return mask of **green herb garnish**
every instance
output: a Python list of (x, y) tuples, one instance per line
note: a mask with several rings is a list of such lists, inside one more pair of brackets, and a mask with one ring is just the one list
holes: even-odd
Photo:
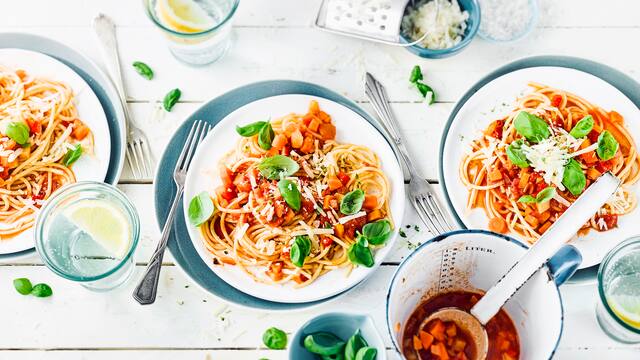
[(52, 290), (50, 286), (46, 284), (42, 283), (33, 286), (31, 293), (33, 296), (40, 297), (48, 297), (52, 295)]
[(146, 64), (142, 62), (138, 61), (136, 61), (132, 64), (138, 74), (147, 79), (147, 80), (151, 80), (153, 78), (154, 74), (153, 70)]
[(328, 332), (316, 332), (306, 336), (303, 343), (305, 348), (310, 352), (325, 357), (335, 355), (344, 352), (345, 342), (333, 334)]
[(241, 126), (236, 126), (236, 132), (240, 135), (244, 137), (250, 137), (255, 135), (258, 134), (263, 127), (269, 123), (265, 121), (259, 121), (240, 127)]
[(68, 167), (80, 158), (83, 152), (83, 150), (81, 144), (77, 144), (71, 149), (69, 149), (62, 159), (62, 163), (66, 166)]
[(189, 204), (188, 212), (188, 216), (190, 221), (193, 226), (199, 226), (206, 222), (213, 214), (215, 210), (215, 207), (211, 198), (207, 192), (203, 191), (197, 195), (192, 198)]
[(383, 244), (388, 238), (391, 233), (391, 226), (389, 221), (385, 219), (366, 224), (362, 229), (362, 236), (364, 236), (370, 244), (375, 245), (379, 245)]
[(181, 97), (181, 93), (180, 89), (176, 88), (167, 93), (164, 98), (163, 101), (163, 105), (164, 109), (169, 113)]
[(281, 195), (285, 201), (294, 211), (298, 211), (301, 206), (301, 194), (295, 182), (287, 179), (280, 179), (277, 185)]
[(311, 242), (308, 236), (305, 235), (301, 236), (296, 236), (290, 250), (290, 259), (293, 264), (298, 267), (302, 267), (306, 258), (310, 253), (311, 247)]
[(592, 115), (588, 115), (584, 117), (584, 118), (577, 122), (570, 132), (570, 135), (577, 139), (582, 138), (588, 135), (592, 130), (594, 125), (594, 121)]
[(522, 149), (524, 142), (522, 139), (518, 139), (509, 145), (506, 150), (506, 153), (510, 161), (515, 165), (521, 168), (529, 167), (528, 161)]
[(429, 105), (433, 104), (436, 99), (436, 94), (434, 90), (429, 86), (423, 82), (422, 83), (423, 78), (423, 74), (422, 74), (420, 66), (417, 65), (413, 67), (410, 76), (409, 81), (416, 86), (416, 87), (421, 94), (424, 99), (430, 94), (431, 94), (429, 101)]
[(599, 158), (603, 160), (608, 160), (614, 157), (619, 148), (619, 144), (612, 134), (608, 131), (605, 130), (599, 135), (598, 140), (598, 146), (596, 152)]
[(258, 134), (258, 143), (261, 148), (265, 150), (267, 150), (271, 149), (273, 140), (275, 136), (275, 134), (272, 127), (270, 123), (265, 124), (260, 130)]
[(13, 285), (17, 292), (23, 295), (29, 295), (31, 292), (33, 287), (32, 284), (29, 279), (25, 278), (18, 278), (13, 280)]
[(360, 330), (358, 330), (347, 342), (345, 346), (345, 360), (355, 360), (357, 354), (359, 350), (368, 346), (367, 342), (361, 335)]
[(360, 189), (356, 189), (348, 193), (342, 198), (340, 206), (340, 210), (342, 214), (348, 215), (352, 215), (360, 211), (362, 207), (364, 200), (365, 196), (364, 191)]
[(573, 195), (577, 196), (581, 194), (586, 186), (586, 178), (583, 172), (579, 163), (574, 159), (570, 159), (568, 163), (565, 165), (562, 183)]
[(20, 145), (24, 145), (28, 143), (29, 137), (30, 136), (29, 127), (25, 123), (21, 122), (10, 122), (6, 128), (6, 135)]
[(273, 349), (278, 350), (285, 349), (287, 345), (287, 336), (285, 332), (275, 327), (271, 327), (264, 332), (262, 338), (264, 345), (268, 347), (269, 349)]
[(554, 187), (549, 186), (540, 191), (535, 197), (531, 195), (525, 195), (519, 198), (518, 202), (525, 203), (543, 203), (548, 201), (552, 199), (556, 192)]
[(374, 264), (374, 259), (372, 254), (366, 243), (366, 239), (360, 238), (359, 237), (358, 241), (351, 245), (348, 251), (348, 257), (351, 263), (358, 265), (362, 265), (366, 267), (372, 267)]
[(544, 120), (537, 116), (524, 111), (522, 111), (515, 117), (514, 126), (517, 132), (528, 140), (534, 143), (538, 143), (543, 140), (548, 138), (551, 135), (548, 124)]
[(286, 156), (282, 155), (274, 155), (274, 156), (263, 159), (258, 166), (260, 173), (265, 177), (270, 180), (277, 180), (283, 177), (290, 176), (294, 174), (299, 170), (299, 166), (297, 162)]

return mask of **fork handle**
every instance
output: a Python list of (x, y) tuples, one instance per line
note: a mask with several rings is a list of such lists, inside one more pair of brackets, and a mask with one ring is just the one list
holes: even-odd
[(156, 298), (160, 272), (162, 267), (162, 262), (168, 239), (176, 213), (177, 208), (183, 193), (184, 187), (179, 185), (177, 191), (166, 221), (163, 227), (161, 238), (155, 251), (150, 260), (144, 275), (135, 289), (133, 295), (134, 299), (142, 305), (146, 305), (154, 303)]
[(412, 177), (421, 177), (409, 155), (405, 145), (406, 140), (402, 137), (398, 123), (393, 114), (390, 108), (388, 98), (385, 90), (382, 84), (375, 79), (371, 74), (366, 72), (365, 93), (367, 95), (380, 118), (383, 126), (387, 132), (410, 174), (409, 179), (404, 180), (411, 180)]

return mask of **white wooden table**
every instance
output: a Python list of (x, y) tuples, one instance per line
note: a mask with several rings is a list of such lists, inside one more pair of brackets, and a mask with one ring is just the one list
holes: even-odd
[[(242, 0), (235, 19), (233, 47), (223, 60), (211, 66), (197, 68), (185, 66), (171, 56), (160, 35), (143, 13), (142, 1), (122, 0), (24, 0), (16, 1), (4, 0), (0, 14), (0, 31), (22, 31), (45, 35), (70, 45), (99, 62), (101, 58), (90, 24), (97, 12), (104, 12), (116, 21), (129, 104), (137, 121), (148, 133), (157, 160), (175, 128), (203, 102), (240, 85), (264, 79), (295, 79), (308, 81), (329, 87), (361, 103), (366, 110), (372, 111), (363, 94), (362, 78), (365, 70), (372, 72), (386, 85), (412, 152), (422, 154), (419, 166), (429, 179), (437, 178), (437, 147), (441, 130), (454, 103), (464, 90), (489, 71), (507, 61), (534, 54), (559, 54), (585, 57), (611, 65), (640, 80), (639, 20), (640, 2), (626, 0), (542, 0), (540, 20), (534, 32), (525, 40), (508, 45), (491, 44), (478, 38), (461, 54), (445, 60), (423, 60), (402, 49), (369, 43), (320, 32), (312, 27), (319, 0)], [(309, 311), (273, 314), (249, 311), (228, 306), (196, 287), (174, 264), (170, 255), (166, 256), (157, 303), (143, 308), (131, 298), (132, 284), (111, 293), (93, 293), (59, 278), (46, 269), (37, 257), (0, 265), (0, 359), (209, 359), (287, 359), (286, 351), (269, 351), (262, 345), (261, 336), (266, 327), (275, 326), (292, 333), (309, 318), (324, 312), (339, 310), (366, 310), (372, 314), (381, 333), (386, 334), (384, 315), (384, 296), (388, 282), (399, 261), (410, 252), (408, 241), (402, 239), (388, 261), (368, 280), (339, 299)], [(602, 333), (595, 320), (596, 287), (592, 285), (562, 287), (565, 312), (565, 328), (555, 359), (640, 359), (640, 345), (622, 345), (611, 340)], [(153, 209), (152, 183), (132, 183), (126, 169), (120, 185), (140, 210), (142, 225), (142, 241), (136, 256), (138, 277), (159, 237)], [(427, 82), (439, 93), (438, 102), (430, 107), (420, 102), (407, 80), (411, 66), (421, 64)], [(24, 277), (51, 284), (55, 295), (45, 299), (20, 296), (13, 288), (11, 279)], [(183, 89), (183, 96), (172, 112), (160, 119), (150, 120), (149, 116), (156, 100), (175, 87)], [(137, 59), (146, 62), (155, 70), (156, 78), (150, 83), (137, 75), (129, 65)], [(419, 233), (408, 231), (410, 243), (415, 243), (429, 237), (424, 230)], [(419, 224), (416, 215), (411, 211), (403, 224)], [(391, 355), (391, 342), (387, 337), (387, 348)]]

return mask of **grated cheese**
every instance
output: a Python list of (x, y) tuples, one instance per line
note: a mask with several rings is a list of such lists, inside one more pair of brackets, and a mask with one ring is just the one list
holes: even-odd
[(431, 49), (444, 49), (452, 47), (461, 42), (466, 28), (469, 15), (467, 11), (462, 11), (457, 1), (443, 0), (439, 0), (439, 5), (434, 1), (423, 2), (416, 8), (411, 8), (407, 16), (402, 19), (402, 30), (414, 40), (417, 40), (426, 35), (420, 42), (423, 47)]
[(608, 227), (604, 219), (605, 218), (599, 217), (596, 223), (597, 224), (599, 229), (603, 231), (609, 230), (608, 229)]
[(350, 221), (358, 218), (364, 216), (366, 216), (366, 212), (365, 211), (361, 211), (355, 214), (342, 217), (338, 219), (338, 221), (340, 224), (344, 224)]

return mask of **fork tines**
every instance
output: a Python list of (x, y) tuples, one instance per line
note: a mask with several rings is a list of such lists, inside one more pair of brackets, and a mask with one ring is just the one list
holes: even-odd
[(136, 138), (127, 142), (126, 151), (126, 158), (135, 179), (142, 179), (153, 177), (153, 166), (151, 162), (152, 157), (147, 142), (142, 138)]
[(187, 138), (180, 155), (176, 163), (176, 166), (174, 170), (174, 176), (179, 173), (182, 172), (186, 174), (197, 148), (204, 139), (213, 126), (201, 120), (196, 120), (193, 124)]

